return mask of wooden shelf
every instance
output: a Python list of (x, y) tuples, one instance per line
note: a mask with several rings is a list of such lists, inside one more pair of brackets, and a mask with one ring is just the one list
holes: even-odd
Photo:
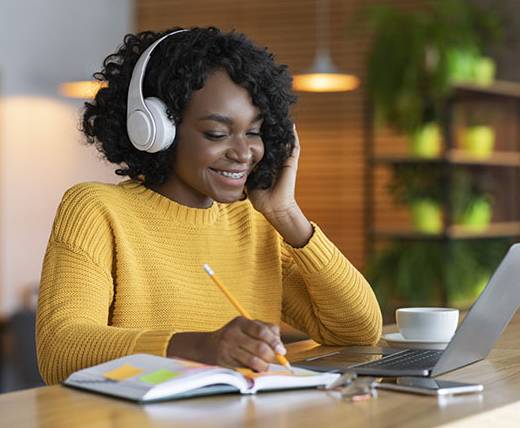
[(490, 224), (484, 231), (475, 231), (463, 225), (450, 225), (444, 232), (438, 233), (426, 233), (415, 230), (411, 227), (378, 229), (374, 232), (374, 236), (378, 239), (399, 239), (420, 240), (425, 239), (429, 240), (436, 239), (478, 239), (495, 238), (520, 236), (520, 222), (502, 222)]
[(427, 163), (441, 163), (446, 162), (446, 159), (439, 157), (431, 158), (415, 156), (404, 153), (403, 154), (397, 153), (393, 154), (389, 153), (387, 154), (375, 155), (373, 159), (373, 163), (390, 164), (397, 164), (401, 163), (404, 164)]
[(520, 83), (508, 81), (496, 81), (489, 85), (481, 85), (469, 83), (461, 83), (454, 86), (455, 91), (462, 94), (466, 93), (485, 94), (495, 96), (507, 96), (516, 98), (520, 98)]
[(502, 237), (507, 237), (520, 236), (520, 222), (503, 222), (499, 223), (491, 223), (485, 230), (476, 232), (462, 225), (451, 225), (447, 230), (447, 235), (452, 238), (457, 239), (470, 239)]
[(520, 153), (515, 151), (494, 151), (489, 157), (483, 158), (476, 157), (463, 150), (458, 150), (454, 149), (447, 152), (446, 159), (455, 164), (474, 165), (501, 166), (520, 167)]
[(454, 149), (448, 151), (441, 157), (430, 158), (415, 156), (404, 154), (392, 154), (376, 155), (373, 159), (374, 163), (389, 164), (406, 164), (425, 163), (433, 164), (448, 163), (456, 165), (479, 166), (477, 165), (493, 166), (520, 167), (520, 153), (515, 151), (497, 151), (492, 153), (489, 157), (483, 158), (476, 157), (463, 150)]

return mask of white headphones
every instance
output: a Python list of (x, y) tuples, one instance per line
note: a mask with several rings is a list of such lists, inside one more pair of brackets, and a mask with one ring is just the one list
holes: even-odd
[(154, 153), (164, 150), (171, 146), (175, 138), (176, 132), (176, 127), (174, 122), (167, 117), (167, 108), (164, 102), (156, 97), (143, 98), (142, 88), (142, 84), (147, 64), (155, 47), (165, 39), (173, 35), (190, 30), (183, 29), (168, 34), (160, 38), (150, 45), (140, 56), (134, 68), (131, 79), (128, 92), (127, 109), (127, 130), (129, 138), (133, 145), (139, 150)]

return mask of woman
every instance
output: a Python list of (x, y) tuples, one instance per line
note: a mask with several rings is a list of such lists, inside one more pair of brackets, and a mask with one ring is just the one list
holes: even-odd
[[(374, 344), (380, 337), (382, 320), (378, 304), (368, 283), (314, 223), (309, 222), (294, 199), (295, 183), (300, 148), (296, 131), (289, 117), (289, 107), (295, 102), (287, 67), (275, 63), (271, 54), (255, 46), (241, 34), (222, 32), (214, 28), (194, 28), (188, 31), (128, 35), (120, 49), (105, 60), (103, 71), (96, 76), (108, 84), (84, 110), (84, 132), (109, 161), (122, 166), (115, 173), (131, 178), (117, 185), (86, 183), (75, 186), (66, 193), (57, 212), (43, 266), (37, 325), (37, 346), (40, 371), (46, 383), (57, 383), (76, 370), (125, 355), (141, 352), (180, 357), (231, 367), (245, 366), (262, 372), (275, 358), (275, 352), (285, 353), (277, 325), (283, 320), (324, 344)], [(164, 126), (177, 125), (171, 132), (173, 144), (144, 151), (138, 149), (145, 125), (134, 118), (135, 78), (142, 67), (144, 97), (154, 97), (165, 110)], [(207, 262), (255, 320), (238, 317), (235, 310), (208, 278), (202, 267)]]

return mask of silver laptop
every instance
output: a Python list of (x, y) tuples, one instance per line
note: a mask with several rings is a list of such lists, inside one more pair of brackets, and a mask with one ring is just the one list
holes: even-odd
[[(431, 377), (443, 374), (481, 360), (487, 356), (502, 332), (514, 315), (520, 305), (520, 244), (513, 244), (477, 300), (473, 305), (460, 325), (450, 342), (444, 350), (426, 350), (410, 349), (392, 350), (381, 358), (381, 354), (376, 358), (370, 357), (372, 361), (354, 365), (350, 364), (344, 365), (338, 364), (341, 357), (341, 352), (293, 365), (318, 370), (327, 370), (346, 371), (353, 371), (360, 375), (381, 376), (416, 376)], [(344, 355), (348, 354), (350, 347), (346, 347)]]

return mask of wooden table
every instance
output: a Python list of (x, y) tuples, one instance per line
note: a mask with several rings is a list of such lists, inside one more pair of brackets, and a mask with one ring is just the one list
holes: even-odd
[[(483, 383), (485, 388), (484, 393), (446, 398), (437, 398), (386, 391), (379, 391), (378, 398), (361, 402), (348, 402), (339, 397), (338, 393), (315, 390), (263, 393), (253, 396), (225, 395), (146, 405), (140, 405), (57, 386), (44, 387), (0, 395), (0, 427), (38, 427), (42, 428), (77, 427), (173, 427), (267, 427), (271, 428), (286, 427), (310, 428), (341, 427), (424, 427), (437, 426), (462, 427), (489, 427), (520, 426), (520, 311), (508, 327), (487, 359), (441, 377), (446, 379)], [(289, 345), (289, 359), (328, 352), (333, 348), (319, 347), (311, 341), (305, 341)]]

